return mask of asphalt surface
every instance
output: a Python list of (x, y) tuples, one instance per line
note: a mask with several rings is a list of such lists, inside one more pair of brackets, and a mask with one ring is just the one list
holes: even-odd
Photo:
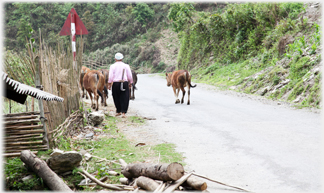
[[(321, 129), (321, 114), (303, 110), (290, 108), (283, 105), (265, 100), (219, 91), (213, 87), (198, 83), (196, 88), (191, 88), (191, 104), (187, 105), (187, 94), (184, 104), (175, 104), (175, 98), (171, 87), (167, 87), (165, 77), (144, 74), (138, 76), (137, 90), (135, 92), (136, 99), (130, 103), (130, 109), (141, 116), (152, 117), (157, 119), (148, 121), (148, 125), (142, 128), (148, 132), (155, 133), (154, 137), (158, 140), (176, 144), (176, 150), (183, 153), (185, 157), (186, 170), (190, 170), (226, 184), (238, 187), (254, 192), (321, 192), (321, 154), (322, 150), (321, 141), (322, 136)], [(238, 190), (207, 181), (209, 192), (229, 192)]]

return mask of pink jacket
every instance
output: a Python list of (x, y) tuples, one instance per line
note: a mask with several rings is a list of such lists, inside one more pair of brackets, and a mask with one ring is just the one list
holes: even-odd
[(122, 74), (124, 68), (125, 70), (123, 78), (124, 81), (128, 81), (129, 84), (133, 83), (133, 80), (131, 70), (128, 64), (122, 63), (124, 62), (118, 61), (120, 62), (116, 62), (110, 66), (109, 74), (109, 78), (108, 83), (117, 82), (119, 82), (122, 78)]

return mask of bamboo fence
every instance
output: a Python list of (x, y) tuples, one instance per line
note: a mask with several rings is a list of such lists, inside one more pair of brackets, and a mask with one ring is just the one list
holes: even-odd
[[(63, 42), (58, 42), (56, 48), (49, 47), (41, 36), (41, 32), (39, 32), (39, 47), (34, 51), (31, 42), (27, 50), (28, 54), (23, 56), (17, 54), (16, 57), (5, 58), (5, 70), (9, 76), (23, 83), (35, 87), (40, 85), (35, 85), (28, 80), (34, 80), (35, 74), (37, 70), (36, 67), (36, 62), (38, 62), (39, 66), (41, 85), (43, 86), (43, 90), (45, 91), (64, 98), (64, 102), (50, 101), (43, 101), (44, 108), (46, 121), (46, 133), (49, 133), (57, 127), (69, 116), (71, 112), (79, 109), (80, 101), (80, 94), (78, 84), (79, 76), (81, 69), (82, 62), (83, 44), (82, 35), (77, 40), (77, 52), (76, 50), (77, 69), (73, 69), (73, 56), (70, 46), (65, 50)], [(52, 136), (47, 136), (50, 143), (50, 147), (52, 147)], [(6, 131), (6, 136), (10, 137), (11, 133)], [(18, 59), (19, 65), (17, 65), (17, 57)], [(23, 76), (22, 76), (18, 73), (23, 73)], [(28, 77), (30, 78), (23, 78)]]
[(40, 122), (39, 117), (39, 112), (27, 112), (23, 113), (8, 114), (4, 115), (5, 136), (4, 139), (5, 150), (4, 157), (15, 157), (19, 156), (21, 151), (26, 149), (30, 149), (32, 151), (37, 153), (40, 150), (47, 150), (47, 146), (43, 140), (44, 134), (43, 126)]

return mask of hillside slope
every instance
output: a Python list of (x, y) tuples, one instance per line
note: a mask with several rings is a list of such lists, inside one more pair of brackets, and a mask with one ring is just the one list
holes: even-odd
[[(269, 48), (261, 47), (262, 50), (255, 56), (240, 60), (227, 64), (221, 62), (223, 55), (216, 55), (212, 52), (205, 53), (206, 58), (198, 60), (190, 60), (187, 66), (192, 72), (194, 81), (206, 83), (218, 86), (224, 89), (228, 89), (261, 96), (275, 100), (288, 102), (299, 107), (311, 107), (322, 108), (321, 95), (321, 82), (322, 76), (320, 70), (322, 66), (321, 57), (321, 46), (320, 44), (321, 30), (320, 24), (321, 20), (321, 8), (320, 3), (311, 2), (309, 3), (304, 3), (304, 9), (295, 20), (286, 19), (278, 22), (274, 29), (264, 38), (262, 45), (266, 46), (268, 44)], [(282, 31), (285, 27), (288, 29), (286, 33), (278, 33), (278, 31)], [(187, 68), (182, 63), (178, 68)], [(294, 25), (289, 31), (289, 25)], [(189, 65), (195, 64), (193, 67)]]

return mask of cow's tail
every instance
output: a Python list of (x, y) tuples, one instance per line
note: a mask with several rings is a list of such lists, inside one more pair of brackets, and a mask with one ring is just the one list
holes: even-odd
[(104, 94), (105, 92), (107, 99), (108, 97), (108, 91), (106, 86), (104, 86)]
[(197, 85), (196, 84), (194, 85), (191, 84), (191, 77), (192, 75), (187, 71), (185, 75), (188, 77), (188, 84), (189, 84), (191, 88), (195, 88)]
[(134, 83), (132, 83), (133, 89), (136, 90), (137, 90), (137, 88)]
[[(100, 74), (96, 73), (96, 83), (97, 87), (99, 83), (99, 75)], [(102, 90), (101, 92), (98, 88), (97, 91), (97, 92), (102, 99), (103, 99), (103, 97)]]
[(97, 88), (97, 92), (102, 99), (103, 99), (103, 96), (100, 90), (98, 89)]

